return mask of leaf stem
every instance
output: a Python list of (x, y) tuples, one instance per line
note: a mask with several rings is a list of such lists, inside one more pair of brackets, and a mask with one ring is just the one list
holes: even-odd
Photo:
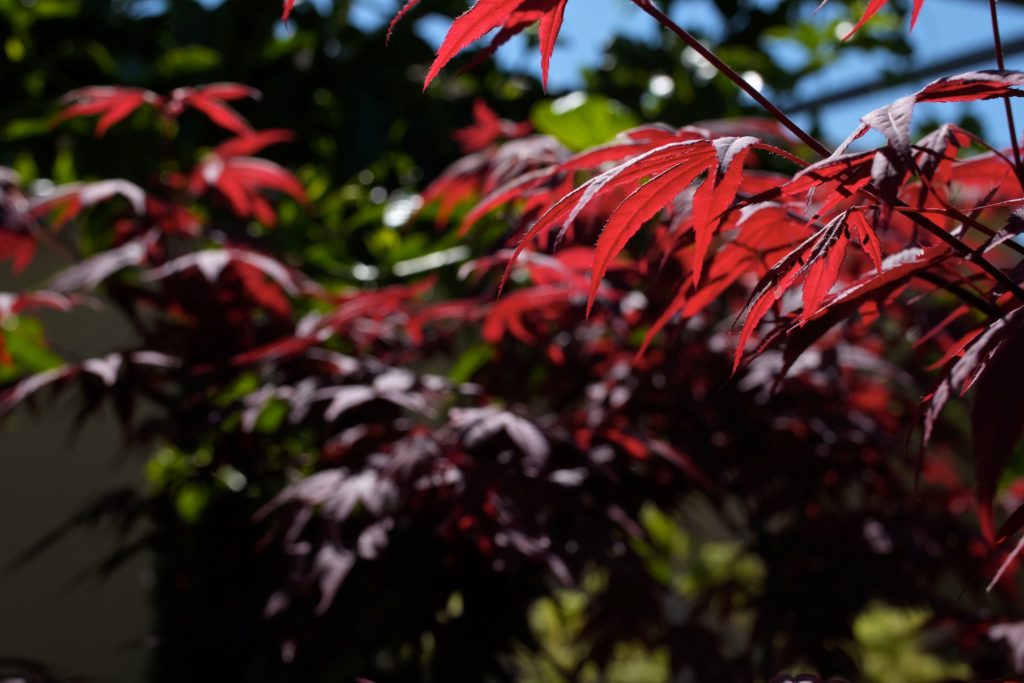
[(773, 117), (821, 156), (828, 157), (831, 152), (824, 144), (808, 133), (793, 121), (773, 103), (755, 88), (751, 84), (687, 31), (676, 23), (649, 0), (632, 0), (637, 6), (674, 33), (685, 43), (709, 62), (719, 71), (753, 99)]
[[(989, 4), (993, 36), (995, 57), (998, 69), (1005, 70), (1005, 63), (998, 18), (997, 0), (989, 0)], [(1011, 141), (1017, 175), (1021, 178), (1022, 169), (1021, 156), (1011, 104), (1010, 97), (1003, 97)], [(1024, 179), (1021, 184), (1024, 185)]]

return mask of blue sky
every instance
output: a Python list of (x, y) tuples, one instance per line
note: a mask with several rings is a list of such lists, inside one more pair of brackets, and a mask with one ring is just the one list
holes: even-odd
[[(552, 62), (551, 91), (556, 94), (576, 88), (580, 85), (579, 73), (583, 67), (598, 63), (605, 45), (618, 33), (640, 38), (653, 36), (657, 30), (652, 20), (626, 0), (569, 0), (565, 25)], [(923, 65), (990, 44), (990, 27), (987, 3), (970, 0), (927, 0), (910, 39), (915, 48), (914, 65)], [(807, 79), (795, 95), (797, 100), (874, 79), (874, 74), (884, 66), (884, 57), (857, 51), (813, 79)], [(827, 108), (822, 117), (826, 135), (831, 142), (839, 141), (856, 126), (859, 116), (919, 87), (924, 82), (881, 91)], [(935, 107), (967, 108), (984, 122), (994, 144), (1008, 144), (1002, 102), (988, 102), (969, 105), (934, 105), (922, 115), (942, 118), (943, 112)], [(693, 0), (676, 6), (673, 18), (688, 29), (704, 31), (713, 36), (721, 21), (711, 2), (704, 0)], [(398, 0), (355, 0), (352, 20), (367, 28), (374, 28), (388, 21), (398, 7)], [(514, 41), (499, 51), (498, 60), (505, 67), (537, 74), (540, 66), (536, 54), (527, 50), (523, 41)], [(436, 47), (444, 35), (450, 20), (429, 12), (429, 0), (425, 0), (417, 14), (417, 31)], [(1024, 35), (1024, 7), (1002, 2), (999, 9), (1004, 42)], [(1024, 68), (1024, 55), (1007, 58), (1007, 68)], [(841, 0), (833, 0), (824, 12), (842, 13), (846, 11)], [(994, 68), (994, 62), (979, 63), (976, 68)], [(1018, 119), (1024, 122), (1024, 107), (1017, 106)], [(625, 103), (635, 108), (637, 103)]]

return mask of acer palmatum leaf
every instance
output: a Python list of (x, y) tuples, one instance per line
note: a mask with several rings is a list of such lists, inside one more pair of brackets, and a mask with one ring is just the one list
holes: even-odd
[(902, 155), (909, 156), (911, 151), (910, 128), (914, 107), (919, 103), (931, 102), (940, 103), (976, 101), (1008, 96), (1018, 93), (1016, 89), (1024, 84), (1024, 72), (1009, 70), (980, 70), (937, 79), (914, 94), (902, 97), (888, 105), (876, 109), (862, 117), (862, 124), (837, 148), (836, 153), (844, 153), (851, 143), (872, 128), (884, 134), (893, 148)]
[(17, 274), (26, 269), (35, 256), (38, 227), (31, 213), (31, 202), (19, 186), (20, 176), (11, 169), (0, 165), (0, 261), (11, 260), (12, 270)]
[(100, 138), (114, 125), (125, 119), (145, 104), (158, 108), (161, 114), (169, 118), (178, 118), (186, 108), (192, 108), (202, 113), (216, 125), (240, 135), (246, 134), (252, 130), (248, 122), (227, 102), (245, 98), (260, 99), (260, 91), (243, 84), (224, 82), (192, 87), (177, 88), (166, 97), (145, 89), (108, 86), (93, 86), (76, 89), (63, 96), (60, 101), (65, 106), (56, 118), (57, 123), (70, 118), (99, 115), (95, 133)]
[(489, 309), (489, 305), (483, 305), (476, 299), (469, 298), (457, 300), (449, 300), (430, 305), (418, 310), (412, 311), (405, 326), (405, 330), (411, 342), (417, 345), (423, 345), (426, 339), (425, 330), (428, 326), (434, 326), (443, 320), (452, 320), (462, 324), (477, 324), (482, 317)]
[(1019, 236), (1024, 230), (1024, 209), (1018, 209), (1009, 214), (1003, 227), (990, 237), (978, 250), (983, 253)]
[(700, 282), (704, 259), (710, 247), (711, 240), (720, 218), (734, 201), (742, 181), (745, 161), (750, 152), (755, 148), (768, 149), (782, 153), (778, 148), (767, 146), (754, 137), (746, 136), (737, 138), (731, 137), (719, 138), (712, 141), (717, 159), (717, 164), (694, 194), (692, 206), (692, 220), (695, 237), (695, 254), (692, 280), (695, 286)]
[(612, 142), (577, 154), (567, 159), (554, 161), (530, 173), (522, 173), (490, 190), (463, 219), (459, 234), (464, 234), (487, 213), (510, 202), (530, 198), (537, 200), (538, 206), (549, 207), (573, 190), (572, 175), (577, 172), (595, 170), (607, 163), (622, 161), (668, 143), (700, 139), (706, 136), (703, 130), (699, 132), (686, 128), (677, 131), (663, 124), (651, 124), (620, 133)]
[(699, 282), (703, 261), (710, 246), (711, 238), (721, 221), (723, 211), (733, 203), (742, 177), (743, 165), (751, 149), (761, 149), (792, 159), (791, 155), (776, 147), (748, 137), (742, 138), (699, 139), (665, 144), (617, 165), (583, 184), (550, 208), (529, 230), (516, 250), (506, 272), (506, 278), (516, 258), (533, 239), (555, 229), (565, 230), (590, 203), (611, 192), (628, 191), (629, 195), (611, 214), (597, 242), (588, 307), (592, 306), (600, 281), (611, 262), (647, 221), (672, 204), (677, 195), (703, 175), (705, 179), (696, 190), (691, 225), (697, 239), (693, 280)]
[(734, 372), (738, 369), (743, 357), (748, 341), (761, 321), (765, 317), (772, 306), (796, 280), (805, 263), (805, 256), (827, 233), (827, 227), (807, 238), (770, 268), (755, 287), (746, 304), (737, 318), (737, 322), (742, 323), (733, 365)]
[(742, 119), (732, 126), (725, 122), (712, 121), (676, 129), (660, 123), (648, 124), (622, 132), (613, 141), (579, 153), (565, 160), (556, 160), (531, 173), (521, 173), (494, 189), (476, 204), (463, 220), (459, 234), (464, 234), (485, 215), (496, 208), (517, 200), (524, 200), (532, 207), (548, 208), (571, 192), (573, 176), (578, 172), (599, 170), (610, 163), (621, 162), (671, 143), (711, 139), (713, 130), (741, 132), (762, 131), (767, 128), (760, 119)]
[(1014, 170), (1013, 162), (1000, 152), (992, 151), (953, 161), (949, 176), (954, 179), (963, 201), (977, 204), (986, 204), (997, 201), (1009, 201), (1015, 204), (1024, 194), (1020, 181)]
[(828, 294), (839, 279), (839, 272), (846, 255), (846, 248), (849, 241), (849, 233), (845, 226), (846, 218), (845, 214), (836, 218), (823, 228), (821, 235), (812, 248), (804, 266), (801, 270), (805, 276), (803, 287), (803, 308), (800, 318), (803, 323), (816, 311), (819, 303)]
[(473, 125), (453, 131), (452, 137), (458, 144), (463, 153), (468, 154), (482, 150), (503, 139), (514, 139), (522, 137), (530, 133), (532, 128), (529, 122), (522, 122), (518, 123), (500, 118), (487, 104), (481, 97), (474, 101), (473, 109), (474, 121)]
[(352, 385), (323, 388), (314, 393), (314, 399), (327, 401), (323, 416), (326, 421), (334, 422), (350, 411), (374, 401), (383, 401), (414, 413), (430, 416), (431, 412), (429, 403), (422, 394), (412, 390), (412, 386), (389, 388), (380, 385), (380, 375), (373, 385)]
[(992, 506), (1000, 479), (1016, 446), (1024, 433), (1024, 394), (1020, 390), (1024, 383), (1024, 364), (1020, 361), (1024, 353), (1024, 318), (1019, 309), (1004, 319), (1005, 333), (996, 345), (981, 359), (975, 384), (974, 405), (971, 418), (978, 492), (979, 515), (982, 531), (991, 542), (995, 538)]
[(526, 458), (541, 464), (549, 457), (551, 449), (547, 438), (534, 424), (510, 412), (495, 408), (457, 408), (450, 411), (450, 422), (453, 427), (463, 432), (463, 442), (467, 448), (475, 448), (487, 442), (502, 433), (518, 448)]
[(72, 183), (61, 186), (51, 193), (32, 201), (32, 214), (38, 218), (56, 212), (57, 216), (52, 223), (56, 227), (61, 227), (79, 215), (83, 210), (116, 197), (121, 197), (127, 200), (136, 215), (142, 215), (146, 213), (147, 199), (145, 191), (135, 183), (122, 179), (111, 179), (93, 182)]
[(972, 430), (974, 438), (979, 518), (982, 532), (991, 543), (996, 540), (992, 504), (1000, 478), (1024, 427), (1019, 415), (1024, 409), (1019, 389), (1024, 379), (1019, 361), (1024, 345), (1022, 309), (1017, 309), (1005, 317), (992, 322), (965, 347), (961, 355), (949, 365), (935, 391), (927, 398), (928, 404), (924, 414), (923, 444), (927, 445), (933, 433), (935, 424), (944, 406), (952, 396), (965, 394), (972, 386), (976, 387), (975, 404), (972, 414)]
[[(517, 267), (528, 276), (532, 286), (556, 285), (574, 287), (585, 293), (590, 280), (589, 274), (594, 256), (594, 249), (583, 246), (571, 246), (551, 255), (541, 252), (525, 252), (517, 259)], [(495, 253), (466, 263), (459, 269), (459, 276), (462, 280), (474, 276), (474, 281), (478, 281), (479, 277), (499, 267), (503, 270), (507, 265), (513, 252), (509, 249), (503, 249)]]
[(77, 302), (77, 298), (65, 296), (56, 292), (38, 291), (22, 293), (0, 292), (0, 367), (11, 364), (13, 359), (7, 347), (5, 330), (2, 324), (10, 317), (20, 315), (27, 311), (42, 309), (50, 309), (65, 312), (71, 309)]
[(839, 154), (821, 160), (801, 170), (782, 186), (781, 193), (788, 197), (799, 197), (811, 192), (823, 197), (816, 207), (816, 218), (825, 215), (842, 203), (848, 201), (855, 192), (867, 186), (872, 180), (877, 149), (872, 151)]
[[(863, 14), (854, 27), (849, 30), (843, 37), (843, 40), (848, 40), (858, 31), (876, 14), (887, 4), (888, 0), (869, 0), (866, 8)], [(911, 30), (915, 26), (925, 0), (913, 0), (913, 8), (911, 20)], [(829, 0), (822, 0), (817, 9), (821, 9)]]
[(970, 332), (944, 372), (935, 390), (926, 398), (927, 406), (923, 416), (923, 430), (922, 441), (925, 446), (929, 443), (936, 422), (942, 410), (950, 398), (966, 393), (974, 383), (985, 361), (991, 353), (1003, 340), (1007, 323), (1004, 317), (991, 323), (979, 333), (976, 329)]
[(706, 276), (698, 289), (691, 281), (683, 283), (675, 297), (651, 326), (636, 356), (643, 355), (656, 335), (677, 315), (687, 319), (702, 312), (740, 279), (752, 274), (763, 278), (771, 264), (775, 263), (807, 237), (806, 223), (794, 209), (778, 203), (766, 203), (742, 208), (734, 228), (734, 234), (726, 239), (709, 264)]
[(407, 0), (398, 11), (392, 19), (387, 29), (385, 39), (386, 43), (390, 42), (392, 36), (395, 28), (400, 21), (419, 4), (420, 0)]
[(406, 312), (415, 301), (434, 288), (435, 279), (429, 277), (411, 284), (394, 285), (372, 292), (363, 292), (335, 300), (336, 307), (328, 314), (308, 318), (296, 328), (292, 336), (287, 336), (239, 354), (231, 360), (234, 365), (244, 365), (266, 361), (275, 361), (304, 354), (333, 336), (351, 331), (354, 324), (359, 323), (361, 332), (370, 335), (381, 330), (380, 322), (391, 317), (401, 317), (403, 325), (407, 319)]
[(56, 123), (72, 118), (99, 115), (95, 131), (96, 137), (101, 137), (113, 126), (126, 118), (143, 105), (147, 104), (158, 107), (163, 107), (164, 99), (156, 93), (146, 89), (106, 86), (89, 86), (70, 91), (61, 98), (60, 103), (65, 106), (56, 118)]
[(493, 304), (485, 317), (481, 330), (482, 338), (491, 343), (497, 343), (508, 334), (526, 344), (536, 343), (538, 338), (529, 330), (525, 319), (528, 314), (554, 318), (559, 316), (562, 307), (570, 305), (573, 297), (581, 294), (582, 290), (553, 285), (526, 288), (507, 294)]
[(94, 255), (59, 272), (51, 282), (51, 289), (60, 292), (68, 292), (78, 290), (91, 290), (116, 273), (126, 268), (142, 265), (147, 259), (150, 247), (154, 245), (158, 238), (158, 231), (154, 229), (143, 235), (111, 249)]
[[(463, 221), (462, 232), (466, 232), (476, 220), (493, 208), (514, 198), (521, 198), (521, 193), (552, 178), (558, 164), (569, 158), (569, 152), (553, 138), (540, 135), (532, 135), (511, 140), (497, 147), (489, 147), (461, 158), (446, 168), (422, 193), (423, 206), (436, 204), (435, 224), (441, 226), (447, 223), (458, 206), (465, 201), (485, 194), (485, 199), (477, 202), (475, 207)], [(551, 202), (542, 202), (547, 206), (562, 194), (544, 196)]]
[[(940, 263), (950, 254), (947, 245), (939, 245), (928, 249), (910, 248), (891, 255), (879, 264), (875, 263), (876, 269), (840, 290), (830, 294), (812, 291), (813, 296), (821, 295), (823, 299), (811, 313), (801, 309), (799, 316), (793, 315), (781, 321), (766, 341), (771, 342), (785, 338), (785, 368), (790, 367), (802, 353), (834, 326), (850, 319), (866, 303), (885, 300), (893, 291), (907, 284), (916, 274)], [(771, 307), (802, 275), (806, 275), (815, 262), (828, 255), (828, 247), (818, 252), (814, 261), (806, 262), (808, 251), (814, 251), (816, 245), (824, 246), (830, 241), (837, 239), (832, 231), (839, 225), (847, 224), (854, 212), (844, 212), (839, 223), (829, 223), (773, 266), (755, 289), (736, 321), (743, 323), (734, 359), (734, 371), (739, 368), (745, 352), (746, 346), (757, 326)], [(860, 243), (874, 262), (873, 246)]]
[(277, 191), (288, 195), (303, 205), (308, 201), (305, 189), (296, 177), (280, 165), (263, 158), (234, 156), (223, 157), (213, 152), (197, 166), (189, 181), (189, 190), (198, 195), (214, 188), (223, 195), (232, 211), (240, 217), (252, 216), (269, 226), (276, 225), (276, 213), (263, 195), (267, 191)]
[(81, 297), (69, 296), (56, 292), (46, 291), (35, 291), (22, 293), (0, 292), (0, 321), (11, 315), (19, 315), (25, 311), (37, 309), (50, 309), (65, 312), (69, 310), (79, 301)]
[(238, 135), (246, 135), (252, 131), (251, 125), (227, 102), (243, 99), (261, 99), (261, 92), (244, 84), (229, 82), (218, 82), (199, 86), (177, 88), (171, 94), (164, 108), (165, 115), (175, 119), (188, 107), (199, 111), (215, 124)]
[(970, 344), (981, 334), (986, 330), (983, 328), (977, 328), (969, 331), (953, 341), (949, 343), (944, 354), (937, 360), (929, 365), (926, 369), (933, 371), (939, 370), (945, 367), (963, 354), (964, 350)]
[(951, 175), (952, 165), (957, 159), (959, 151), (968, 148), (972, 143), (981, 142), (975, 135), (954, 124), (945, 124), (922, 137), (912, 146), (916, 152), (916, 165), (919, 171), (930, 179), (932, 183), (947, 183), (952, 179)]
[(0, 225), (0, 261), (10, 260), (12, 271), (16, 274), (23, 272), (34, 259), (36, 252), (36, 241), (30, 234), (4, 229), (4, 226)]
[(250, 156), (272, 145), (292, 141), (296, 138), (292, 131), (281, 129), (271, 129), (262, 131), (248, 131), (236, 137), (219, 144), (213, 149), (213, 153), (221, 157)]
[(843, 212), (823, 227), (803, 266), (798, 273), (805, 276), (803, 287), (803, 306), (799, 323), (804, 324), (818, 312), (818, 306), (839, 279), (840, 269), (846, 255), (846, 249), (851, 239), (858, 243), (871, 260), (878, 274), (883, 270), (881, 247), (874, 229), (864, 214), (863, 210), (855, 209)]
[(5, 415), (44, 388), (53, 384), (64, 381), (75, 376), (78, 372), (77, 366), (65, 365), (31, 375), (21, 380), (9, 388), (0, 393), (0, 416)]
[(179, 367), (179, 360), (162, 353), (142, 350), (129, 353), (112, 353), (61, 366), (37, 373), (24, 378), (0, 393), (0, 416), (4, 415), (46, 387), (78, 378), (99, 382), (106, 390), (112, 388), (124, 374), (138, 368), (164, 369)]
[[(858, 314), (867, 317), (874, 314), (880, 305), (888, 301), (910, 283), (915, 276), (940, 262), (948, 256), (948, 249), (943, 245), (924, 250), (913, 248), (890, 256), (883, 264), (882, 272), (873, 272), (840, 290), (829, 295), (815, 314), (805, 321), (786, 319), (764, 341), (763, 346), (784, 341), (783, 361), (778, 378), (783, 378), (807, 350), (824, 338), (831, 329), (848, 322)], [(920, 293), (934, 289), (935, 285), (924, 285)]]
[[(246, 249), (234, 247), (206, 249), (181, 256), (143, 274), (143, 281), (158, 281), (194, 268), (211, 284), (217, 283), (227, 266), (237, 268), (241, 265), (254, 269), (274, 282), (283, 290), (291, 295), (296, 295), (303, 291), (311, 292), (318, 291), (314, 285), (279, 261), (267, 255)], [(244, 284), (253, 285), (252, 281), (243, 278)]]
[[(455, 19), (441, 45), (426, 77), (424, 85), (424, 90), (447, 64), (460, 52), (495, 29), (500, 29), (493, 39), (488, 54), (515, 35), (539, 22), (539, 46), (542, 62), (542, 81), (547, 85), (550, 61), (562, 23), (567, 0), (477, 0), (473, 7), (459, 17)], [(400, 9), (388, 30), (389, 37), (398, 20), (418, 4), (418, 0), (411, 0)]]
[[(695, 140), (662, 146), (620, 164), (589, 180), (553, 205), (527, 232), (513, 254), (504, 279), (508, 277), (517, 258), (532, 240), (554, 229), (566, 230), (587, 205), (604, 193), (633, 187), (634, 194), (647, 178), (661, 178), (658, 189), (648, 205), (643, 203), (645, 197), (641, 195), (627, 208), (632, 222), (615, 223), (611, 232), (607, 227), (602, 233), (595, 258), (595, 281), (600, 279), (596, 265), (599, 259), (607, 262), (615, 252), (613, 243), (624, 244), (623, 235), (627, 240), (640, 228), (642, 223), (654, 215), (699, 176), (715, 165), (715, 153), (710, 141)], [(608, 223), (615, 219), (614, 214)]]

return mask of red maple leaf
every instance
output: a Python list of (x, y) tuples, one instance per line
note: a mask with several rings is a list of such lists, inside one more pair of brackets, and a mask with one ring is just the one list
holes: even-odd
[(248, 98), (258, 99), (262, 96), (259, 91), (243, 84), (222, 82), (193, 87), (177, 88), (166, 97), (146, 89), (109, 86), (92, 86), (75, 89), (64, 95), (60, 101), (65, 107), (54, 120), (58, 123), (73, 118), (100, 115), (95, 134), (100, 138), (114, 125), (124, 120), (144, 105), (154, 106), (163, 116), (173, 119), (179, 117), (187, 107), (199, 111), (215, 124), (240, 136), (252, 133), (251, 125), (227, 102)]
[(464, 153), (468, 154), (485, 149), (501, 139), (516, 139), (529, 134), (533, 127), (527, 122), (518, 123), (505, 119), (501, 119), (487, 104), (483, 99), (476, 99), (473, 108), (474, 121), (473, 125), (456, 130), (453, 134), (453, 139), (457, 142)]
[(96, 115), (100, 116), (95, 132), (97, 137), (102, 137), (110, 127), (125, 119), (142, 106), (148, 104), (158, 107), (163, 106), (164, 99), (156, 93), (146, 89), (106, 86), (92, 86), (75, 89), (62, 96), (60, 103), (67, 105), (58, 115), (55, 121), (59, 123), (71, 118)]
[[(888, 0), (870, 0), (863, 14), (855, 26), (851, 29), (843, 36), (843, 40), (848, 40), (874, 16), (879, 11), (887, 4)], [(913, 8), (911, 20), (911, 29), (915, 25), (925, 0), (913, 0)], [(820, 3), (819, 8), (823, 6), (829, 0), (824, 0)]]
[(167, 115), (173, 118), (178, 117), (187, 106), (199, 111), (215, 124), (239, 135), (251, 134), (252, 129), (248, 122), (226, 102), (250, 98), (254, 100), (260, 99), (261, 94), (258, 90), (242, 84), (229, 82), (221, 82), (192, 87), (177, 88), (172, 92), (164, 110)]
[(271, 205), (263, 195), (267, 190), (283, 192), (302, 204), (307, 201), (305, 190), (297, 178), (284, 168), (269, 160), (248, 156), (270, 145), (290, 140), (293, 136), (289, 131), (270, 130), (248, 133), (240, 137), (227, 140), (216, 147), (194, 170), (188, 183), (189, 191), (198, 195), (215, 188), (227, 200), (231, 209), (236, 215), (245, 217), (252, 216), (272, 227), (276, 222), (276, 214)]
[[(539, 22), (539, 48), (541, 53), (543, 81), (546, 88), (551, 57), (562, 23), (567, 0), (478, 0), (473, 7), (454, 21), (441, 45), (425, 80), (424, 89), (458, 53), (494, 29), (500, 29), (483, 55), (489, 55), (512, 37)], [(399, 11), (389, 28), (389, 36), (397, 22), (418, 4), (420, 0), (408, 0)]]

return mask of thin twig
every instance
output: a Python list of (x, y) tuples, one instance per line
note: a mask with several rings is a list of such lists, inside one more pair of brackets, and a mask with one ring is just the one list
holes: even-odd
[[(990, 11), (994, 45), (995, 56), (998, 69), (1005, 70), (1005, 62), (998, 19), (997, 0), (989, 0)], [(1015, 169), (1019, 179), (1022, 174), (1021, 156), (1011, 104), (1010, 97), (1003, 97), (1015, 163)], [(1024, 185), (1024, 178), (1021, 183)]]
[(1024, 548), (1024, 535), (1018, 541), (1014, 548), (1002, 562), (998, 570), (986, 588), (986, 592), (991, 592), (996, 585), (1001, 579), (1007, 570)]
[(676, 23), (649, 0), (632, 0), (635, 4), (675, 34), (754, 100), (779, 122), (820, 155), (826, 157), (830, 155), (828, 148), (821, 142), (805, 131), (740, 75), (687, 31)]

